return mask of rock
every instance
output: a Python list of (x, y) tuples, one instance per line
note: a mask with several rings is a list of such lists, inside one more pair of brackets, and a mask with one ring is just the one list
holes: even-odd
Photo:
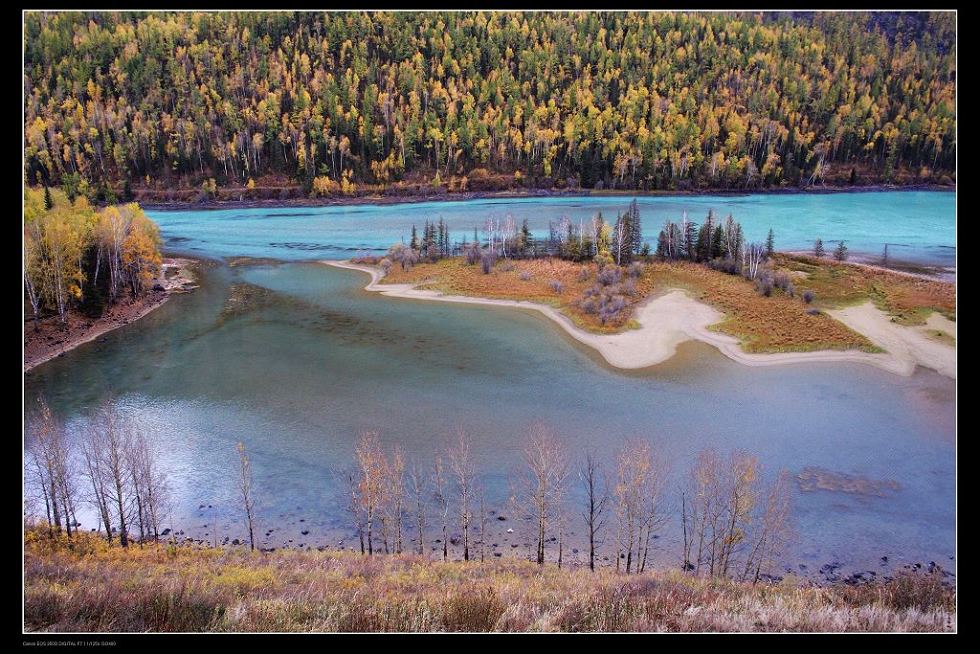
[(505, 521), (508, 519), (504, 516), (502, 515), (498, 515), (500, 516), (497, 516), (497, 520), (501, 521)]
[(496, 557), (501, 557), (502, 555), (502, 553), (500, 552), (495, 552), (494, 555)]
[(235, 538), (237, 539), (232, 540), (232, 545), (236, 545), (234, 546), (240, 545), (240, 543), (239, 539)]
[(578, 554), (579, 550), (577, 548), (573, 548), (572, 551), (573, 554)]
[(158, 284), (154, 284), (153, 289), (155, 291), (164, 291), (165, 289), (161, 284), (157, 283)]
[(515, 531), (511, 528), (509, 528), (505, 531), (508, 533), (512, 533)]
[(302, 532), (301, 530), (301, 535), (305, 535), (304, 536), (309, 534), (309, 531), (307, 530), (303, 530)]

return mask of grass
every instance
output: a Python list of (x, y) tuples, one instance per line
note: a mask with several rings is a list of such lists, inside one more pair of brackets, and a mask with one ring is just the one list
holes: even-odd
[(675, 570), (623, 576), (611, 570), (563, 569), (512, 559), (496, 559), (492, 563), (434, 562), (410, 555), (366, 557), (352, 552), (281, 551), (251, 554), (247, 550), (149, 544), (124, 550), (90, 534), (80, 534), (70, 546), (63, 535), (51, 538), (46, 531), (29, 528), (25, 533), (25, 629), (32, 631), (330, 631), (949, 631), (955, 629), (955, 593), (936, 573), (902, 573), (889, 582), (815, 587), (787, 579), (779, 584), (746, 584), (687, 576)]
[[(449, 294), (537, 302), (555, 307), (583, 329), (595, 333), (614, 333), (639, 326), (632, 316), (636, 306), (646, 298), (670, 288), (681, 288), (724, 313), (726, 318), (711, 328), (736, 337), (747, 352), (774, 352), (858, 349), (870, 352), (881, 351), (864, 337), (819, 310), (848, 306), (870, 300), (902, 325), (922, 325), (933, 310), (953, 320), (955, 316), (955, 284), (811, 257), (777, 254), (772, 261), (773, 272), (788, 273), (796, 289), (794, 298), (777, 288), (769, 298), (759, 295), (751, 281), (688, 262), (651, 262), (636, 281), (636, 295), (626, 297), (627, 306), (615, 319), (604, 324), (577, 305), (585, 290), (595, 282), (596, 265), (551, 259), (499, 261), (490, 274), (483, 274), (478, 265), (468, 265), (460, 258), (443, 259), (435, 263), (423, 263), (404, 271), (395, 265), (382, 283), (408, 283)], [(806, 289), (816, 294), (812, 305), (806, 305), (801, 298)], [(551, 288), (551, 280), (561, 281), (563, 289), (557, 293)]]
[(893, 316), (896, 322), (906, 325), (922, 325), (934, 310), (950, 320), (955, 320), (955, 284), (871, 267), (836, 262), (831, 260), (805, 256), (777, 255), (773, 260), (777, 267), (794, 274), (794, 282), (800, 290), (809, 289), (815, 292), (821, 306), (836, 308), (872, 300), (878, 308)]

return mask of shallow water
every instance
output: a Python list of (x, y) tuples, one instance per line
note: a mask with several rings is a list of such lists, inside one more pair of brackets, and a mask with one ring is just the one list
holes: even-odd
[[(243, 536), (234, 501), (235, 442), (243, 441), (252, 457), (259, 498), (259, 531), (278, 530), (263, 542), (273, 546), (332, 543), (346, 535), (338, 474), (352, 462), (353, 443), (360, 430), (378, 430), (385, 444), (399, 443), (410, 458), (428, 464), (458, 426), (471, 433), (482, 482), (492, 508), (508, 514), (509, 473), (518, 465), (522, 434), (536, 420), (556, 428), (573, 456), (591, 446), (610, 458), (627, 438), (647, 438), (672, 462), (671, 502), (679, 504), (678, 486), (701, 448), (742, 449), (758, 455), (769, 474), (784, 468), (796, 476), (811, 468), (871, 480), (878, 494), (793, 488), (797, 538), (786, 557), (786, 566), (815, 568), (835, 560), (855, 569), (876, 569), (883, 554), (895, 562), (933, 560), (951, 567), (954, 552), (955, 406), (953, 382), (927, 370), (906, 379), (860, 364), (813, 364), (755, 368), (740, 366), (703, 344), (686, 344), (677, 358), (650, 370), (627, 372), (611, 369), (545, 318), (533, 312), (391, 298), (363, 291), (366, 275), (312, 262), (232, 267), (214, 263), (204, 271), (200, 290), (174, 298), (145, 318), (34, 369), (26, 381), (26, 402), (42, 393), (74, 436), (82, 431), (89, 410), (108, 397), (149, 433), (166, 459), (176, 500), (173, 523), (199, 536), (216, 532), (236, 539)], [(656, 558), (676, 564), (680, 523), (672, 520)], [(91, 516), (82, 519), (85, 528), (96, 526)]]
[[(344, 259), (359, 251), (381, 252), (400, 239), (409, 237), (413, 223), (420, 231), (425, 220), (446, 219), (454, 240), (472, 240), (474, 226), (482, 229), (488, 217), (514, 217), (518, 225), (526, 218), (536, 238), (547, 238), (549, 221), (566, 214), (576, 226), (601, 211), (609, 223), (629, 205), (630, 197), (561, 197), (406, 203), (386, 205), (357, 205), (308, 208), (295, 207), (201, 211), (147, 211), (160, 224), (170, 249), (191, 254), (228, 257), (233, 256), (270, 257), (283, 260)], [(778, 250), (810, 250), (816, 238), (822, 238), (828, 253), (842, 238), (852, 253), (878, 257), (887, 243), (891, 259), (929, 265), (955, 266), (955, 193), (935, 191), (897, 191), (818, 194), (776, 194), (637, 197), (646, 239), (654, 248), (660, 228), (666, 219), (679, 221), (685, 211), (693, 222), (701, 223), (711, 208), (721, 219), (730, 213), (743, 224), (746, 240), (762, 242), (772, 227)]]

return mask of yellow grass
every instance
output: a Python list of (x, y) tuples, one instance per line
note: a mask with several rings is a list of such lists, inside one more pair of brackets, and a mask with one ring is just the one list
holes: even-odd
[[(498, 261), (490, 274), (483, 274), (479, 265), (468, 265), (460, 258), (445, 259), (435, 263), (422, 263), (404, 272), (395, 265), (382, 283), (408, 283), (449, 294), (501, 299), (533, 301), (551, 305), (569, 317), (576, 325), (593, 333), (613, 333), (637, 327), (632, 311), (645, 299), (671, 288), (681, 288), (724, 313), (726, 317), (712, 329), (737, 337), (747, 352), (774, 352), (855, 349), (878, 351), (865, 337), (823, 313), (813, 315), (806, 310), (836, 308), (869, 300), (904, 324), (922, 324), (933, 309), (952, 319), (955, 315), (955, 285), (871, 268), (837, 263), (830, 260), (777, 254), (771, 263), (772, 273), (787, 273), (795, 286), (795, 298), (776, 288), (771, 297), (762, 297), (748, 280), (688, 262), (652, 262), (636, 281), (637, 295), (626, 297), (627, 308), (614, 320), (602, 325), (597, 315), (588, 314), (577, 305), (584, 291), (595, 283), (596, 267), (593, 263), (576, 263), (554, 259)], [(801, 299), (805, 290), (814, 291), (815, 300), (809, 307)], [(560, 294), (552, 291), (550, 280), (559, 280), (564, 288)], [(583, 269), (588, 272), (587, 280), (580, 277)]]
[(437, 562), (410, 555), (368, 557), (350, 552), (281, 551), (260, 553), (241, 548), (209, 548), (157, 545), (110, 547), (95, 534), (78, 533), (70, 544), (63, 535), (49, 536), (45, 530), (29, 528), (25, 534), (24, 626), (27, 631), (478, 631), (947, 631), (955, 628), (955, 595), (939, 573), (902, 573), (889, 582), (815, 587), (789, 577), (777, 584), (753, 584), (688, 576), (675, 569), (625, 576), (610, 570), (569, 569), (510, 558), (482, 562)]

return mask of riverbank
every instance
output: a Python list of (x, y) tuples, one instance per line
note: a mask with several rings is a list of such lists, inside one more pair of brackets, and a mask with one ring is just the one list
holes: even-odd
[(626, 576), (610, 570), (571, 569), (511, 559), (482, 562), (434, 562), (414, 555), (368, 556), (347, 552), (250, 552), (244, 548), (201, 548), (151, 543), (125, 550), (91, 534), (78, 534), (73, 546), (36, 528), (25, 531), (24, 628), (29, 631), (303, 631), (807, 631), (951, 631), (956, 629), (956, 590), (935, 573), (904, 573), (888, 582), (818, 587), (792, 581), (752, 584), (685, 575), (678, 571), (655, 571)]
[(751, 189), (710, 188), (706, 189), (641, 191), (637, 190), (553, 189), (529, 189), (523, 190), (414, 193), (401, 195), (382, 195), (374, 194), (357, 196), (316, 198), (310, 197), (298, 197), (251, 199), (219, 199), (170, 201), (141, 197), (137, 199), (145, 210), (170, 211), (302, 207), (314, 207), (405, 204), (424, 202), (457, 202), (473, 200), (503, 200), (532, 198), (589, 197), (679, 197), (703, 195), (729, 196), (764, 195), (855, 193), (893, 191), (918, 191), (955, 192), (957, 187), (934, 184), (898, 185), (876, 184), (863, 186), (782, 187)]
[(191, 269), (197, 262), (186, 258), (165, 258), (162, 263), (160, 275), (152, 281), (150, 290), (142, 298), (135, 300), (122, 300), (108, 307), (99, 318), (89, 318), (74, 312), (69, 313), (67, 326), (61, 325), (56, 316), (41, 319), (38, 330), (30, 317), (24, 320), (24, 372), (28, 371), (35, 367), (85, 343), (95, 340), (112, 330), (140, 319), (165, 303), (171, 295), (195, 289), (195, 277)]
[(392, 297), (509, 307), (538, 311), (554, 321), (575, 340), (597, 350), (610, 365), (624, 369), (646, 368), (666, 361), (675, 356), (677, 345), (687, 340), (696, 339), (715, 347), (727, 357), (744, 365), (757, 366), (818, 362), (841, 362), (870, 364), (896, 374), (909, 376), (918, 364), (956, 379), (955, 346), (930, 337), (925, 329), (943, 332), (955, 338), (955, 324), (948, 320), (938, 326), (935, 322), (929, 327), (898, 325), (884, 312), (869, 301), (857, 307), (826, 311), (832, 318), (864, 337), (883, 352), (872, 352), (853, 349), (758, 353), (744, 351), (740, 338), (709, 329), (725, 319), (725, 315), (710, 305), (693, 298), (682, 289), (671, 288), (638, 304), (634, 311), (635, 328), (612, 334), (596, 334), (585, 331), (552, 306), (530, 301), (476, 297), (446, 294), (437, 290), (416, 288), (416, 284), (382, 284), (383, 273), (377, 267), (347, 262), (323, 261), (328, 265), (361, 271), (370, 275), (372, 279), (364, 289)]

